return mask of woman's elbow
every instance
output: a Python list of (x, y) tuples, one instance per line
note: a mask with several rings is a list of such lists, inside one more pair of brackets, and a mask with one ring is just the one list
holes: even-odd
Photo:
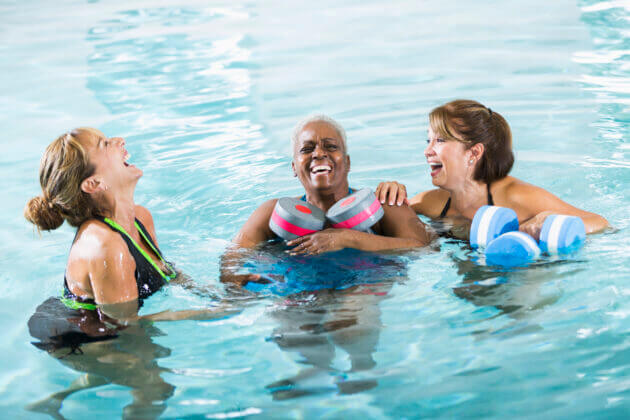
[(585, 225), (586, 233), (588, 234), (597, 233), (601, 232), (610, 226), (609, 222), (605, 218), (601, 216), (596, 214), (592, 214), (592, 215), (588, 217), (583, 219)]

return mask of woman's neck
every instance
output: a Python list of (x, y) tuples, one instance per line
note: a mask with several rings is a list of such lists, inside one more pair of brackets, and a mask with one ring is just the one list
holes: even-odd
[(466, 180), (460, 187), (449, 191), (451, 195), (451, 205), (458, 213), (467, 218), (472, 219), (479, 208), (484, 205), (488, 204), (487, 199), (487, 185), (482, 182), (471, 180)]
[(306, 190), (306, 201), (316, 206), (326, 212), (338, 201), (347, 196), (349, 192), (349, 186), (347, 180), (343, 185), (333, 190)]
[(133, 198), (133, 190), (130, 193), (113, 195), (105, 198), (107, 203), (106, 209), (104, 212), (104, 216), (113, 220), (125, 229), (130, 234), (135, 231), (135, 204)]

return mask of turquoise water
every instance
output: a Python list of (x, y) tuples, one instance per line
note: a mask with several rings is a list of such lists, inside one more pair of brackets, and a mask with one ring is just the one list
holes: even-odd
[[(628, 143), (630, 112), (630, 6), (625, 1), (384, 2), (168, 1), (160, 2), (0, 2), (0, 116), (5, 150), (0, 159), (2, 217), (0, 297), (2, 306), (0, 408), (7, 418), (46, 418), (35, 409), (68, 418), (95, 417), (233, 418), (238, 416), (296, 418), (532, 417), (558, 418), (627, 417), (630, 410), (630, 264), (630, 147)], [(217, 278), (219, 259), (228, 242), (256, 206), (269, 197), (300, 194), (300, 186), (290, 173), (289, 138), (293, 125), (304, 115), (320, 110), (338, 119), (348, 131), (352, 187), (375, 187), (380, 180), (398, 179), (414, 192), (431, 187), (423, 153), (429, 110), (454, 98), (475, 98), (504, 115), (512, 125), (517, 160), (512, 174), (549, 190), (575, 205), (604, 215), (617, 231), (589, 237), (584, 248), (565, 260), (544, 260), (528, 268), (507, 272), (481, 266), (463, 243), (442, 239), (439, 248), (393, 258), (394, 269), (359, 275), (359, 291), (315, 291), (290, 298), (269, 293), (242, 303), (243, 311), (224, 320), (159, 323), (132, 331), (97, 355), (74, 356), (60, 361), (31, 345), (26, 321), (41, 302), (59, 291), (73, 231), (69, 226), (39, 237), (21, 216), (24, 203), (38, 192), (37, 167), (45, 145), (71, 127), (89, 125), (126, 138), (133, 162), (145, 170), (135, 199), (152, 210), (163, 252), (207, 291), (198, 294), (174, 285), (148, 300), (141, 312), (207, 307), (226, 295)], [(49, 395), (67, 395), (59, 409)], [(354, 256), (358, 265), (371, 262), (369, 256)], [(266, 258), (278, 258), (273, 249), (261, 254)]]

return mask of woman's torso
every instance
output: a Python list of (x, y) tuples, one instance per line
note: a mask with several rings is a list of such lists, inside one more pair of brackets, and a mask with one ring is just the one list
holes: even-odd
[[(135, 279), (137, 295), (129, 298), (144, 299), (157, 291), (175, 275), (172, 269), (164, 259), (154, 239), (154, 232), (150, 232), (140, 220), (136, 219), (136, 232), (122, 232), (115, 227), (116, 223), (108, 219), (103, 218), (86, 221), (78, 230), (69, 257), (64, 282), (66, 298), (87, 302), (93, 302), (94, 298), (91, 282), (94, 267), (100, 264), (122, 264), (122, 271), (132, 274), (125, 278)], [(117, 247), (120, 251), (120, 260), (107, 262), (104, 251), (104, 247)]]

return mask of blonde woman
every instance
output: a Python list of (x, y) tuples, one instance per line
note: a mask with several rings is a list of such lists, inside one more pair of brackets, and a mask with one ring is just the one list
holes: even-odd
[[(41, 305), (29, 324), (32, 331), (37, 331), (40, 339), (46, 339), (37, 321), (46, 318), (46, 312), (54, 312), (71, 318), (76, 310), (81, 313), (79, 329), (89, 335), (98, 336), (107, 335), (100, 322), (105, 318), (125, 323), (139, 318), (137, 312), (142, 300), (150, 296), (176, 277), (176, 272), (164, 257), (158, 246), (153, 219), (149, 210), (134, 203), (134, 192), (138, 181), (143, 174), (142, 170), (128, 162), (129, 154), (125, 148), (125, 141), (120, 137), (109, 138), (94, 128), (79, 128), (59, 137), (48, 146), (41, 161), (40, 170), (41, 195), (30, 200), (25, 207), (25, 218), (41, 230), (55, 230), (65, 221), (78, 229), (69, 254), (65, 273), (63, 298), (46, 301), (56, 306)], [(164, 312), (141, 317), (152, 320), (171, 320), (195, 317), (211, 318), (221, 311), (212, 310)], [(56, 347), (63, 344), (58, 333), (52, 344)], [(69, 330), (76, 330), (76, 322)]]

